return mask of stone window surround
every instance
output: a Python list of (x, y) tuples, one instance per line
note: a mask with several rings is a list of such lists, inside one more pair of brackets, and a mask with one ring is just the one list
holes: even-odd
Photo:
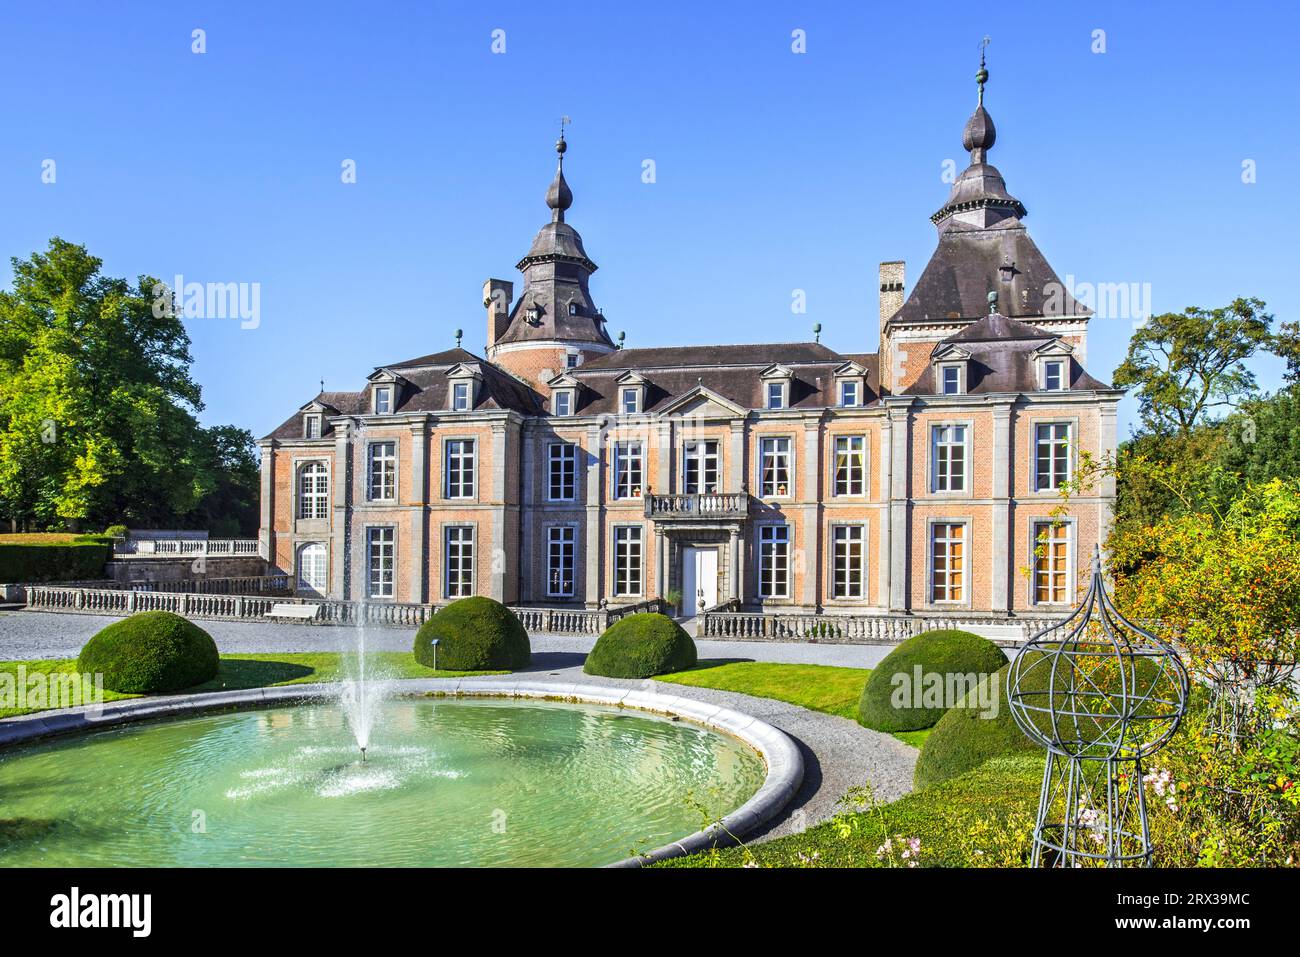
[[(584, 566), (581, 544), (581, 522), (576, 520), (543, 523), (541, 540), (545, 555), (541, 564), (544, 581), (543, 591), (547, 599), (565, 602), (578, 602), (583, 599), (579, 585), (579, 574)], [(550, 531), (555, 528), (568, 528), (572, 530), (573, 565), (572, 578), (572, 593), (567, 595), (552, 593), (550, 585)]]
[[(754, 575), (753, 580), (754, 595), (759, 605), (786, 605), (791, 606), (799, 604), (795, 596), (795, 568), (794, 553), (796, 549), (794, 527), (786, 517), (758, 520), (751, 523), (753, 530)], [(785, 527), (787, 531), (786, 595), (782, 597), (764, 596), (762, 592), (762, 529), (767, 527)]]
[(695, 444), (712, 443), (716, 446), (714, 457), (716, 464), (716, 470), (715, 493), (705, 493), (702, 488), (700, 494), (711, 494), (720, 493), (725, 487), (726, 467), (724, 441), (719, 438), (710, 437), (683, 439), (679, 447), (680, 452), (679, 489), (686, 495), (687, 479), (687, 446)]
[[(646, 592), (647, 560), (647, 540), (645, 522), (627, 522), (621, 521), (612, 523), (609, 527), (609, 546), (608, 551), (610, 594), (612, 598), (643, 598)], [(640, 574), (637, 583), (637, 591), (623, 594), (617, 594), (618, 580), (618, 546), (617, 531), (621, 528), (635, 528), (640, 530)]]
[[(543, 482), (545, 489), (544, 500), (549, 503), (575, 503), (579, 501), (579, 490), (581, 473), (582, 469), (581, 464), (582, 448), (575, 442), (559, 439), (545, 441), (544, 445), (546, 452), (543, 458), (544, 462), (543, 471)], [(552, 448), (567, 447), (573, 450), (573, 495), (567, 498), (555, 498), (551, 496), (551, 484)]]
[[(826, 593), (824, 602), (825, 606), (838, 606), (847, 605), (854, 606), (869, 605), (871, 601), (871, 566), (870, 555), (871, 531), (869, 519), (840, 520), (832, 516), (826, 524), (825, 570)], [(835, 570), (834, 551), (834, 529), (840, 526), (859, 527), (863, 529), (862, 548), (862, 594), (858, 597), (835, 597), (834, 592), (834, 574)]]
[[(479, 502), (480, 477), (483, 471), (482, 450), (480, 436), (473, 434), (454, 434), (441, 437), (441, 500), (460, 504)], [(450, 458), (448, 449), (449, 443), (458, 441), (471, 443), (473, 448), (473, 488), (470, 496), (453, 497), (449, 495), (450, 481)]]
[[(313, 441), (323, 437), (324, 419), (323, 413), (319, 412), (310, 412), (303, 415), (303, 436), (305, 440)], [(316, 428), (316, 434), (312, 436), (310, 428), (313, 423)]]
[[(371, 413), (379, 415), (391, 414), (395, 411), (396, 399), (396, 383), (386, 382), (373, 385), (371, 391)], [(381, 412), (379, 408), (379, 394), (387, 392), (388, 408)]]
[[(617, 438), (607, 443), (610, 450), (610, 467), (609, 472), (610, 482), (608, 495), (611, 502), (634, 502), (638, 496), (633, 493), (638, 487), (643, 495), (647, 486), (647, 477), (648, 460), (647, 451), (649, 443), (645, 438), (638, 436), (631, 438)], [(630, 485), (628, 496), (619, 496), (618, 491), (620, 445), (633, 445), (639, 446), (640, 485)]]
[[(927, 497), (942, 499), (968, 499), (973, 497), (974, 476), (973, 455), (974, 419), (945, 418), (928, 420), (925, 425), (926, 452), (925, 457), (926, 466), (925, 487)], [(963, 457), (964, 480), (962, 490), (954, 491), (940, 491), (935, 488), (937, 477), (935, 466), (936, 462), (935, 430), (940, 427), (964, 426)]]
[[(291, 456), (292, 477), (291, 512), (294, 529), (301, 522), (311, 523), (328, 521), (331, 508), (329, 498), (333, 490), (332, 475), (332, 459), (325, 455), (314, 455), (310, 456)], [(301, 473), (304, 466), (312, 463), (318, 463), (324, 465), (326, 472), (326, 516), (322, 518), (300, 518)]]
[[(1039, 357), (1037, 361), (1038, 371), (1038, 383), (1040, 391), (1055, 392), (1062, 392), (1069, 391), (1070, 356), (1066, 355), (1048, 355)], [(1061, 385), (1055, 389), (1050, 389), (1047, 384), (1048, 365), (1058, 363), (1061, 367)]]
[[(826, 498), (842, 500), (865, 501), (870, 499), (871, 489), (870, 473), (871, 469), (871, 437), (869, 432), (851, 432), (827, 431), (825, 435), (827, 447), (827, 483)], [(836, 452), (835, 448), (837, 440), (841, 438), (862, 438), (862, 448), (863, 490), (861, 494), (837, 494), (835, 468)]]
[[(936, 383), (937, 387), (936, 393), (940, 395), (963, 395), (968, 394), (967, 385), (967, 360), (946, 360), (935, 363)], [(956, 369), (958, 376), (957, 393), (949, 393), (944, 391), (944, 372), (949, 369)]]
[[(753, 487), (755, 496), (762, 500), (793, 500), (798, 486), (797, 457), (797, 438), (799, 433), (793, 432), (765, 433), (753, 433), (754, 446), (755, 481)], [(783, 495), (778, 494), (764, 495), (762, 482), (763, 468), (763, 441), (770, 439), (788, 439), (788, 472), (787, 493)]]
[(316, 593), (320, 595), (326, 595), (330, 588), (330, 544), (328, 539), (311, 539), (293, 542), (293, 567), (290, 571), (294, 587), (294, 595), (299, 594), (305, 590), (301, 580), (301, 560), (302, 554), (308, 547), (319, 546), (325, 550), (326, 579), (323, 588), (316, 589)]
[[(397, 436), (385, 438), (366, 439), (362, 448), (363, 456), (362, 470), (363, 494), (360, 499), (367, 504), (378, 504), (392, 505), (399, 502), (401, 490), (401, 443)], [(381, 444), (393, 444), (393, 494), (391, 498), (371, 498), (371, 451), (372, 447)]]
[(1037, 462), (1039, 426), (1064, 424), (1068, 426), (1067, 480), (1072, 477), (1077, 460), (1077, 452), (1080, 420), (1077, 415), (1049, 415), (1039, 416), (1026, 416), (1029, 428), (1029, 492), (1035, 496), (1059, 496), (1059, 488), (1039, 488), (1038, 483)]
[(470, 595), (478, 595), (478, 566), (480, 555), (480, 539), (477, 520), (447, 520), (439, 523), (439, 549), (438, 556), (440, 592), (444, 600), (455, 600), (450, 597), (448, 574), (450, 568), (448, 530), (452, 528), (471, 528), (471, 541), (472, 551)]
[[(396, 602), (399, 589), (399, 581), (400, 531), (396, 522), (367, 522), (362, 525), (361, 543), (362, 547), (363, 591), (368, 601)], [(393, 533), (393, 553), (392, 568), (393, 590), (392, 596), (376, 596), (371, 594), (370, 535), (372, 529), (391, 529)]]
[[(937, 611), (953, 609), (972, 609), (974, 585), (972, 555), (972, 542), (974, 521), (972, 516), (945, 516), (927, 516), (924, 546), (925, 568), (924, 594), (918, 606), (924, 609)], [(963, 595), (959, 601), (937, 601), (933, 600), (933, 550), (934, 526), (958, 524), (965, 526), (962, 537), (963, 551)]]
[[(1026, 577), (1027, 606), (1055, 610), (1071, 609), (1076, 601), (1078, 560), (1077, 551), (1078, 546), (1077, 521), (1075, 516), (1070, 515), (1055, 519), (1047, 517), (1030, 517), (1029, 522), (1029, 536), (1027, 556), (1027, 566), (1030, 570), (1030, 575)], [(1035, 553), (1038, 527), (1052, 524), (1065, 525), (1067, 538), (1067, 560), (1065, 598), (1064, 602), (1040, 602), (1036, 600), (1036, 558)]]

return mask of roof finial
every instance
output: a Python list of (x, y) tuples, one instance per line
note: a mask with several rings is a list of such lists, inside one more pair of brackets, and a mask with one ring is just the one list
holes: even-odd
[(571, 121), (566, 114), (560, 118), (560, 135), (555, 145), (558, 156), (556, 177), (547, 192), (546, 201), (548, 206), (553, 210), (552, 221), (561, 224), (564, 220), (564, 211), (572, 205), (572, 194), (563, 176), (563, 160), (564, 154), (567, 150), (567, 144), (564, 137), (564, 127)]
[(320, 380), (320, 391), (322, 395), (325, 392), (324, 387), (325, 381), (323, 377)]
[(984, 86), (988, 79), (989, 75), (985, 65), (985, 52), (987, 47), (991, 41), (990, 37), (986, 35), (982, 40), (980, 44), (980, 68), (976, 75), (978, 86), (978, 105), (983, 105)]
[(457, 328), (454, 333), (456, 344), (457, 349), (461, 348), (461, 344), (463, 335), (463, 329)]

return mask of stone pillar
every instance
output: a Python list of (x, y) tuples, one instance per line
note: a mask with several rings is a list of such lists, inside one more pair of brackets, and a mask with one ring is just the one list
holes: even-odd
[(674, 471), (673, 458), (674, 454), (673, 427), (672, 419), (665, 419), (658, 423), (656, 439), (658, 444), (656, 455), (657, 467), (654, 488), (656, 492), (667, 494), (673, 491), (672, 478)]
[(427, 423), (423, 421), (412, 427), (412, 448), (409, 485), (412, 505), (416, 507), (412, 519), (408, 587), (411, 602), (426, 603), (428, 599), (428, 583), (427, 562), (430, 511), (429, 507), (428, 440)]
[(587, 474), (585, 510), (586, 518), (583, 546), (585, 558), (586, 600), (588, 607), (595, 608), (600, 600), (601, 511), (604, 450), (602, 446), (602, 431), (598, 425), (588, 427), (586, 446)]
[(733, 420), (730, 425), (730, 443), (728, 459), (728, 485), (726, 490), (732, 492), (739, 492), (746, 486), (745, 475), (745, 425), (744, 420)]
[[(533, 600), (534, 585), (539, 570), (533, 568), (534, 528), (534, 506), (536, 491), (535, 469), (537, 460), (545, 461), (545, 457), (537, 455), (540, 438), (534, 429), (520, 428), (522, 475), (521, 501), (519, 515), (520, 550), (521, 558), (519, 580), (519, 599), (523, 604)], [(540, 573), (545, 574), (544, 562)]]
[(892, 564), (891, 557), (891, 538), (892, 528), (890, 503), (892, 495), (892, 424), (888, 414), (882, 420), (879, 443), (878, 482), (877, 498), (884, 506), (878, 510), (877, 577), (877, 586), (874, 604), (887, 607), (890, 601)]
[(729, 551), (730, 569), (730, 598), (743, 601), (742, 593), (740, 547), (741, 542), (739, 529), (733, 528), (730, 533)]
[[(1011, 580), (1012, 533), (1010, 471), (1012, 453), (1011, 436), (1011, 406), (1007, 404), (995, 407), (992, 458), (992, 491), (993, 503), (991, 511), (992, 536), (991, 549), (991, 611), (1008, 613), (1011, 606), (1010, 584)], [(973, 576), (969, 576), (973, 584)]]
[(820, 496), (820, 419), (804, 421), (803, 473), (803, 504), (801, 508), (803, 523), (802, 546), (804, 558), (804, 569), (803, 587), (800, 599), (802, 604), (814, 610), (818, 607), (821, 562), (818, 545), (819, 540)]
[(656, 523), (654, 530), (655, 568), (655, 594), (662, 598), (668, 590), (667, 581), (667, 563), (665, 551), (666, 536)]
[(490, 567), (488, 596), (499, 602), (505, 602), (505, 584), (507, 565), (505, 534), (506, 462), (506, 426), (504, 422), (493, 422), (491, 428), (491, 470), (492, 474), (490, 524)]
[(908, 590), (910, 567), (909, 542), (911, 538), (909, 501), (910, 497), (910, 449), (911, 433), (910, 410), (906, 405), (890, 410), (892, 448), (890, 457), (892, 466), (890, 509), (890, 561), (892, 565), (889, 604), (890, 612), (907, 612), (910, 606)]
[[(260, 481), (260, 494), (259, 549), (260, 555), (272, 568), (276, 567), (274, 518), (274, 502), (275, 442), (271, 440), (261, 444)], [(293, 503), (294, 497), (291, 490), (289, 502)], [(297, 477), (291, 475), (291, 481), (296, 481)]]
[(354, 594), (364, 595), (364, 588), (357, 592), (352, 576), (353, 557), (350, 553), (354, 545), (351, 524), (351, 484), (353, 473), (351, 466), (352, 445), (349, 422), (340, 422), (335, 425), (335, 452), (330, 472), (332, 508), (333, 517), (330, 536), (331, 578), (330, 598), (349, 600)]

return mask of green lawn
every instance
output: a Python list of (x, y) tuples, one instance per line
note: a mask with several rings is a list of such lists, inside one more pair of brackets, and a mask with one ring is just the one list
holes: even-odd
[(836, 715), (856, 721), (858, 701), (871, 670), (804, 664), (791, 664), (707, 659), (701, 661), (691, 670), (658, 676), (655, 680), (696, 687), (736, 692), (783, 701), (813, 710)]
[(996, 758), (959, 777), (907, 795), (891, 803), (846, 810), (835, 818), (800, 833), (757, 844), (706, 852), (663, 862), (655, 866), (672, 867), (810, 866), (847, 867), (910, 866), (898, 853), (877, 855), (885, 840), (892, 839), (897, 849), (910, 839), (920, 839), (918, 866), (1014, 866), (1026, 864), (1044, 760), (1037, 755)]
[[(298, 653), (237, 654), (221, 656), (219, 674), (211, 681), (187, 690), (191, 693), (332, 681), (339, 678), (342, 669), (341, 654), (329, 652)], [(435, 671), (418, 664), (410, 652), (372, 652), (367, 656), (376, 673), (395, 678), (450, 677), (484, 674), (501, 674), (506, 672), (467, 672)], [(27, 674), (39, 673), (76, 674), (77, 667), (75, 659), (48, 659), (32, 661), (0, 661), (0, 673), (16, 674), (19, 666), (25, 666)], [(0, 719), (42, 710), (38, 708), (0, 708)], [(105, 689), (104, 701), (112, 701), (141, 696), (119, 694)]]

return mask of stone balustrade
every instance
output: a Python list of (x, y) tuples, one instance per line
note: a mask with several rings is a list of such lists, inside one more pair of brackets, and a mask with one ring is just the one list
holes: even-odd
[(693, 519), (744, 518), (748, 513), (749, 497), (747, 493), (655, 494), (644, 495), (646, 517), (662, 519)]
[(115, 558), (189, 557), (260, 557), (260, 541), (255, 539), (127, 539), (113, 543), (113, 553)]

